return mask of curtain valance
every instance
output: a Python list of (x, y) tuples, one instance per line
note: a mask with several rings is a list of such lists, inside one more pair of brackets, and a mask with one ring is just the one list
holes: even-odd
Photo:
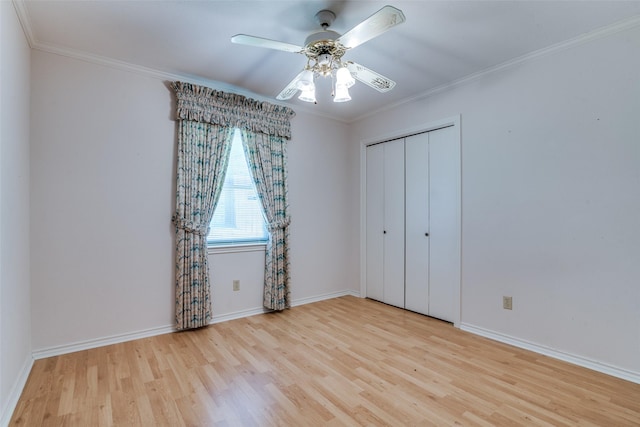
[(296, 113), (290, 108), (248, 98), (241, 95), (219, 91), (206, 87), (183, 82), (173, 82), (171, 85), (177, 95), (177, 119), (209, 123), (229, 127), (235, 127), (265, 134), (279, 136), (287, 139), (291, 139), (290, 120)]

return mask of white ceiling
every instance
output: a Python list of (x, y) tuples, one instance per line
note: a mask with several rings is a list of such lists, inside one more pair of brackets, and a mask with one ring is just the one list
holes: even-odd
[(73, 56), (112, 60), (197, 82), (223, 83), (222, 88), (237, 88), (240, 93), (271, 101), (304, 66), (306, 61), (304, 55), (232, 44), (230, 36), (241, 33), (302, 45), (307, 35), (319, 29), (314, 20), (315, 12), (328, 8), (338, 15), (331, 29), (342, 34), (388, 3), (404, 11), (406, 22), (348, 52), (344, 58), (361, 64), (397, 82), (393, 91), (382, 94), (358, 82), (350, 91), (353, 101), (342, 104), (331, 103), (329, 80), (318, 83), (318, 105), (306, 104), (295, 97), (286, 103), (296, 110), (303, 109), (346, 121), (350, 121), (509, 61), (616, 23), (640, 22), (640, 1), (369, 1), (269, 1), (265, 0), (205, 1), (104, 1), (27, 1), (17, 3), (17, 8), (33, 47)]

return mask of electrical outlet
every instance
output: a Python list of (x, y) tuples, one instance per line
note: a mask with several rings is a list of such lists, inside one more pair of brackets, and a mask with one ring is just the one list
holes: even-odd
[(512, 310), (512, 297), (510, 296), (503, 296), (503, 308), (508, 310)]
[(233, 280), (233, 291), (239, 291), (240, 289), (240, 281), (238, 280)]

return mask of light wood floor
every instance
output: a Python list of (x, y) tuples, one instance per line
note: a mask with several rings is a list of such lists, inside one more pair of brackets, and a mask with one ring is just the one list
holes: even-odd
[(369, 300), (345, 297), (292, 308), (282, 313), (265, 314), (213, 325), (200, 330), (159, 336), (36, 361), (10, 425), (41, 426), (56, 425), (77, 426), (207, 426), (332, 426), (495, 425), (640, 426), (640, 385), (635, 384), (456, 330), (449, 324)]

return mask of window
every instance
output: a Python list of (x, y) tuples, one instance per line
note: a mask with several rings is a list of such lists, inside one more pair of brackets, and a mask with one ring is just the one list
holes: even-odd
[(215, 210), (210, 226), (210, 231), (207, 237), (208, 244), (213, 245), (240, 243), (254, 243), (267, 242), (268, 234), (263, 214), (261, 203), (258, 197), (243, 149), (240, 131), (236, 129), (233, 136), (230, 157), (221, 195)]

